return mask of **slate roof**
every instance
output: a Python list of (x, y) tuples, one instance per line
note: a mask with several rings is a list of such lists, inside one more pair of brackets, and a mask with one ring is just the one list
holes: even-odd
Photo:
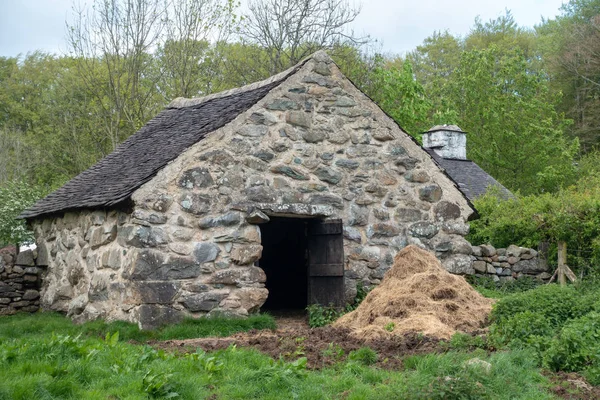
[(481, 168), (474, 162), (470, 160), (450, 159), (441, 157), (431, 149), (424, 149), (457, 185), (460, 191), (471, 201), (484, 194), (489, 186), (499, 186), (503, 198), (513, 198), (514, 196), (511, 192)]
[(262, 99), (268, 92), (280, 84), (302, 67), (302, 63), (267, 80), (241, 88), (189, 101), (177, 99), (123, 143), (113, 152), (22, 213), (19, 217), (27, 219), (74, 209), (95, 208), (112, 206), (127, 200), (135, 190), (155, 176), (158, 171), (188, 148), (203, 139), (209, 133), (221, 128)]

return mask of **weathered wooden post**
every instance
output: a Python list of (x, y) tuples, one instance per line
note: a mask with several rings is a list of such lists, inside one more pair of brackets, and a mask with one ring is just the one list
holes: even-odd
[(567, 265), (567, 247), (566, 242), (562, 241), (558, 241), (558, 266), (554, 274), (548, 283), (551, 283), (556, 277), (561, 286), (565, 286), (567, 277), (572, 282), (575, 282), (576, 278), (575, 274), (572, 271)]

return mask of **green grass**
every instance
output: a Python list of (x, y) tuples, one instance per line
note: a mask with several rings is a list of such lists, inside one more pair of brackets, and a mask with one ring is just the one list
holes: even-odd
[[(276, 361), (254, 350), (233, 347), (207, 354), (201, 351), (184, 356), (153, 349), (148, 346), (128, 343), (130, 339), (183, 337), (198, 332), (223, 334), (245, 328), (272, 324), (272, 317), (258, 316), (256, 320), (222, 320), (218, 323), (207, 320), (191, 322), (153, 332), (139, 333), (131, 324), (95, 322), (77, 326), (57, 314), (34, 314), (0, 318), (0, 399), (138, 399), (161, 398), (201, 399), (213, 396), (219, 399), (333, 399), (337, 398), (362, 399), (552, 399), (545, 389), (548, 383), (536, 367), (532, 351), (526, 350), (487, 354), (484, 350), (466, 351), (450, 351), (446, 353), (406, 357), (402, 371), (387, 371), (369, 366), (380, 356), (369, 349), (360, 349), (346, 361), (337, 363), (333, 367), (317, 371), (309, 371), (303, 358), (290, 362)], [(492, 364), (492, 370), (489, 374), (477, 367), (465, 367), (465, 362), (475, 356)], [(207, 322), (206, 329), (197, 326)]]
[(23, 313), (12, 316), (0, 316), (0, 340), (10, 338), (25, 336), (32, 338), (37, 337), (43, 337), (54, 332), (59, 332), (66, 335), (79, 335), (103, 337), (108, 333), (118, 331), (122, 340), (132, 340), (140, 342), (151, 340), (183, 339), (213, 336), (227, 336), (237, 332), (246, 331), (253, 329), (275, 329), (276, 325), (273, 317), (267, 314), (260, 314), (252, 315), (245, 319), (214, 318), (188, 319), (179, 324), (165, 326), (159, 329), (151, 331), (140, 330), (137, 325), (121, 321), (117, 321), (109, 323), (100, 320), (89, 322), (79, 325), (74, 324), (68, 319), (57, 313), (44, 312), (44, 313), (29, 314)]

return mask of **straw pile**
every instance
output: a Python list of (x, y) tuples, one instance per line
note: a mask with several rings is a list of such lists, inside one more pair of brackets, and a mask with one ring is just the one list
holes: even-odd
[(357, 309), (343, 316), (333, 324), (337, 327), (350, 328), (353, 336), (368, 341), (414, 332), (418, 332), (442, 339), (449, 339), (456, 331), (473, 332), (483, 327), (491, 309), (492, 301), (480, 295), (462, 277), (450, 274), (441, 265), (440, 261), (431, 253), (412, 245), (405, 248), (396, 255), (393, 266), (385, 275), (380, 285), (370, 292)]

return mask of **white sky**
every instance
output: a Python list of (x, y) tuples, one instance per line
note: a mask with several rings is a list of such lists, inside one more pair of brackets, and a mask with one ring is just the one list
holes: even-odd
[[(455, 35), (466, 35), (473, 24), (475, 17), (479, 16), (485, 21), (503, 15), (505, 9), (511, 10), (518, 24), (531, 27), (540, 22), (542, 17), (552, 18), (559, 13), (559, 8), (565, 0), (454, 0), (450, 1), (434, 0), (363, 0), (362, 12), (352, 27), (356, 33), (368, 34), (382, 42), (382, 50), (387, 53), (404, 53), (413, 49), (436, 30), (448, 30)], [(65, 32), (65, 19), (70, 16), (73, 1), (89, 2), (91, 0), (0, 0), (0, 56), (14, 56), (37, 50), (59, 53), (66, 51)]]

